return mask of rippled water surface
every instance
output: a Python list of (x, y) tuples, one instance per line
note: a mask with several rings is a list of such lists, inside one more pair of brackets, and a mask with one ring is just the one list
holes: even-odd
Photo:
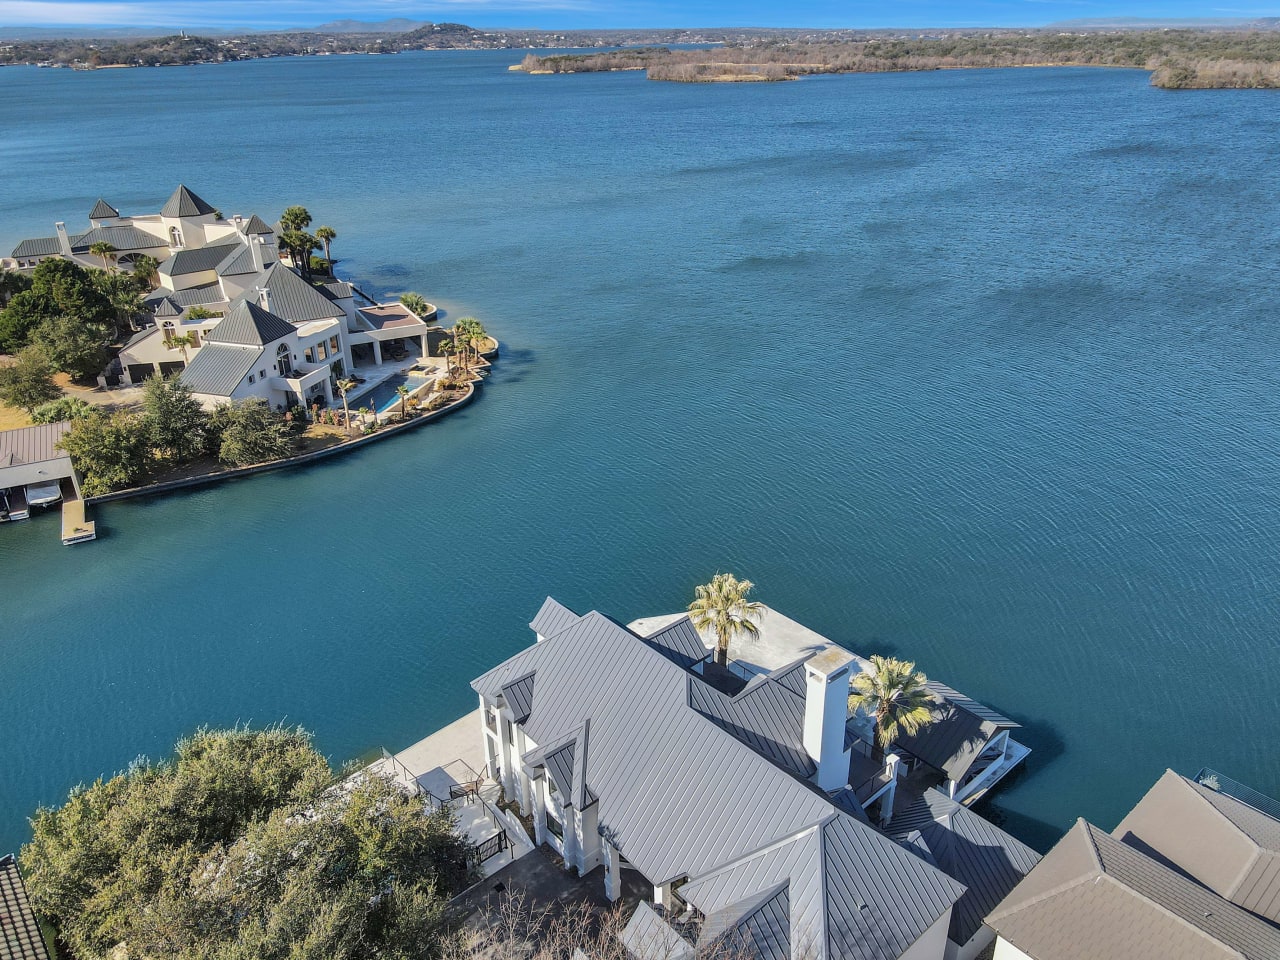
[(96, 511), (101, 538), (91, 546), (61, 547), (55, 517), (0, 527), (0, 853), (24, 841), (30, 810), (205, 723), (297, 721), (337, 762), (380, 744), (401, 748), (474, 705), (467, 680), (532, 640), (525, 625), (546, 594), (626, 620), (682, 607), (694, 584), (725, 568), (754, 579), (763, 600), (862, 653), (891, 652), (1022, 721), (1033, 757), (993, 804), (1012, 830), (1043, 848), (1080, 815), (1110, 829), (1167, 765), (1189, 774), (1208, 763), (1269, 793), (1280, 791), (1276, 583), (1280, 583), (1276, 274), (1280, 243), (1277, 98), (1267, 92), (1160, 93), (1135, 71), (1035, 70), (821, 78), (790, 84), (664, 86), (631, 74), (536, 78), (505, 71), (520, 54), (452, 53), (292, 60), (148, 71), (0, 70), (0, 246), (82, 221), (99, 194), (126, 212), (155, 210), (180, 180), (226, 212), (276, 214), (296, 201), (336, 228), (345, 274), (380, 293), (417, 289), (455, 316), (474, 312), (504, 341), (504, 355), (479, 403), (445, 422), (319, 467)]

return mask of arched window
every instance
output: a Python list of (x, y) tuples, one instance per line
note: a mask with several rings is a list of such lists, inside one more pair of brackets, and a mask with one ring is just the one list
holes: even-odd
[(177, 227), (170, 227), (170, 245), (173, 247), (182, 247), (182, 237), (180, 232)]
[(282, 344), (278, 347), (277, 354), (277, 368), (280, 375), (287, 376), (292, 373), (292, 363), (290, 355), (290, 350), (288, 344)]
[(175, 335), (176, 329), (175, 324), (171, 321), (166, 321), (162, 323), (162, 330), (163, 338), (166, 342), (171, 340)]

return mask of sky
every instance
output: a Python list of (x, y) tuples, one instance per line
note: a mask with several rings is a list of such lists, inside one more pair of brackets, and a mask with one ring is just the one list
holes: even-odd
[(159, 26), (179, 28), (266, 29), (308, 26), (343, 18), (377, 21), (389, 18), (460, 22), (479, 27), (517, 27), (545, 29), (746, 26), (781, 27), (818, 27), (1039, 26), (1066, 19), (1118, 17), (1135, 18), (1227, 18), (1280, 16), (1280, 3), (1249, 0), (1127, 0), (843, 0), (509, 0), (213, 0), (0, 0), (0, 26), (134, 27)]

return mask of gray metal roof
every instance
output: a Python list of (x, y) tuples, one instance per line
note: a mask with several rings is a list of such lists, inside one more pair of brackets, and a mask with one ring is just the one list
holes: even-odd
[(1081, 819), (1028, 876), (988, 917), (987, 923), (1014, 946), (1038, 960), (1094, 960), (1114, 957), (1129, 960), (1216, 960), (1222, 958), (1273, 960), (1280, 956), (1280, 930)]
[(1041, 859), (1039, 854), (964, 806), (953, 801), (936, 789), (928, 789), (916, 800), (894, 814), (888, 832), (968, 889), (953, 908), (949, 932), (950, 939), (963, 946), (982, 928), (984, 917), (1008, 895)]
[(161, 209), (161, 216), (174, 218), (189, 217), (195, 217), (214, 213), (215, 209), (183, 185), (180, 184)]
[(267, 224), (255, 213), (242, 227), (242, 232), (248, 235), (266, 235), (274, 233), (273, 229)]
[(696, 955), (693, 947), (646, 902), (641, 901), (623, 929), (618, 935), (628, 954), (636, 960), (691, 960)]
[(90, 220), (95, 220), (110, 219), (119, 217), (119, 211), (107, 203), (103, 199), (99, 198), (88, 216)]
[(168, 247), (167, 241), (129, 224), (95, 227), (83, 234), (69, 238), (73, 252), (86, 253), (95, 244), (101, 242), (109, 243), (119, 252)]
[(191, 249), (187, 249), (177, 252), (160, 264), (159, 271), (170, 276), (179, 276), (214, 270), (224, 261), (244, 248), (237, 240), (229, 241)]
[(223, 303), (227, 302), (227, 298), (220, 284), (216, 282), (209, 283), (171, 292), (168, 297), (182, 307)]
[[(786, 880), (791, 884), (793, 932), (832, 930), (821, 955), (832, 960), (886, 960), (898, 957), (961, 896), (964, 888), (885, 836), (834, 808), (826, 797), (772, 763), (687, 705), (689, 674), (612, 619), (594, 611), (474, 680), (472, 687), (491, 699), (520, 678), (535, 674), (531, 712), (522, 729), (536, 743), (562, 748), (566, 738), (574, 737), (574, 774), (600, 798), (599, 829), (654, 884), (693, 876), (681, 892), (708, 915)], [(689, 890), (720, 891), (693, 901)], [(751, 868), (757, 861), (770, 864), (768, 871)], [(695, 887), (697, 878), (716, 875)], [(799, 908), (806, 923), (795, 922)]]
[(50, 960), (36, 916), (30, 905), (24, 883), (14, 856), (10, 854), (0, 858), (0, 960)]
[(752, 957), (756, 960), (791, 960), (789, 882), (782, 882), (738, 903), (730, 905), (706, 917), (699, 935), (698, 948), (714, 956), (721, 947), (724, 955)]
[(154, 316), (161, 319), (178, 317), (181, 313), (182, 309), (171, 296), (165, 296), (150, 302)]
[(264, 352), (262, 348), (229, 344), (206, 342), (181, 374), (181, 379), (194, 393), (229, 398), (248, 373), (256, 367)]
[(531, 709), (535, 674), (529, 674), (503, 687), (501, 692), (517, 723), (523, 723), (527, 718)]
[(579, 615), (552, 598), (548, 596), (529, 625), (535, 633), (545, 638), (552, 637), (575, 623), (580, 619)]
[(805, 700), (767, 674), (755, 677), (741, 692), (731, 697), (712, 687), (691, 673), (688, 680), (688, 705), (738, 739), (788, 772), (803, 779), (812, 776), (816, 768), (803, 745)]
[(12, 251), (11, 256), (16, 259), (49, 256), (56, 255), (60, 252), (59, 239), (56, 237), (36, 238), (22, 240)]
[(644, 641), (681, 667), (687, 669), (708, 657), (711, 652), (702, 641), (690, 618), (686, 616), (644, 638)]
[(1240, 907), (1280, 924), (1280, 821), (1232, 797), (1212, 790), (1169, 769), (1115, 829), (1114, 836), (1204, 885)]
[(256, 273), (258, 268), (254, 261), (252, 250), (246, 245), (237, 243), (232, 251), (216, 268), (218, 276), (238, 276)]
[(291, 269), (277, 262), (267, 266), (254, 282), (254, 286), (269, 290), (271, 312), (294, 323), (300, 323), (321, 319), (336, 319), (345, 317), (345, 312)]
[(321, 289), (327, 296), (334, 300), (343, 299), (348, 299), (353, 297), (353, 287), (349, 282), (335, 280), (322, 284)]
[(37, 425), (0, 431), (0, 467), (35, 464), (65, 458), (69, 455), (56, 447), (59, 440), (71, 430), (71, 423), (64, 421), (56, 423)]
[(230, 308), (225, 318), (217, 324), (206, 338), (207, 342), (216, 343), (263, 346), (296, 332), (296, 328), (290, 322), (246, 299), (240, 297)]
[(934, 721), (914, 736), (900, 735), (896, 744), (931, 766), (943, 772), (951, 780), (960, 781), (991, 739), (1002, 730), (1018, 728), (1019, 724), (943, 684), (931, 680), (927, 685), (935, 700)]

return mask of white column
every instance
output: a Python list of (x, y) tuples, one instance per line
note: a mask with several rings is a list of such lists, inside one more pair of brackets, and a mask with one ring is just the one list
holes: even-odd
[(375, 363), (381, 365), (383, 361), (380, 342), (374, 338), (372, 342), (375, 358)]
[(892, 818), (893, 808), (896, 792), (896, 783), (900, 773), (901, 757), (895, 753), (889, 753), (886, 757), (886, 771), (890, 779), (890, 783), (887, 790), (880, 799), (880, 822), (882, 826), (887, 826)]
[(579, 817), (577, 809), (567, 806), (562, 806), (563, 844), (563, 857), (566, 868), (577, 867), (581, 873), (581, 848), (578, 837), (579, 829)]
[(501, 758), (501, 780), (504, 791), (509, 794), (515, 794), (514, 765), (518, 762), (518, 758), (513, 758), (509, 738), (510, 721), (499, 712), (497, 725)]
[(621, 895), (620, 866), (620, 860), (618, 852), (611, 842), (606, 839), (603, 844), (605, 873), (605, 890), (607, 898), (612, 902), (616, 902)]
[(672, 885), (669, 883), (654, 886), (654, 902), (669, 911), (672, 905)]
[(543, 845), (547, 843), (547, 830), (545, 820), (546, 814), (542, 786), (536, 782), (532, 788), (533, 800), (533, 813), (535, 836), (535, 840), (538, 845)]

